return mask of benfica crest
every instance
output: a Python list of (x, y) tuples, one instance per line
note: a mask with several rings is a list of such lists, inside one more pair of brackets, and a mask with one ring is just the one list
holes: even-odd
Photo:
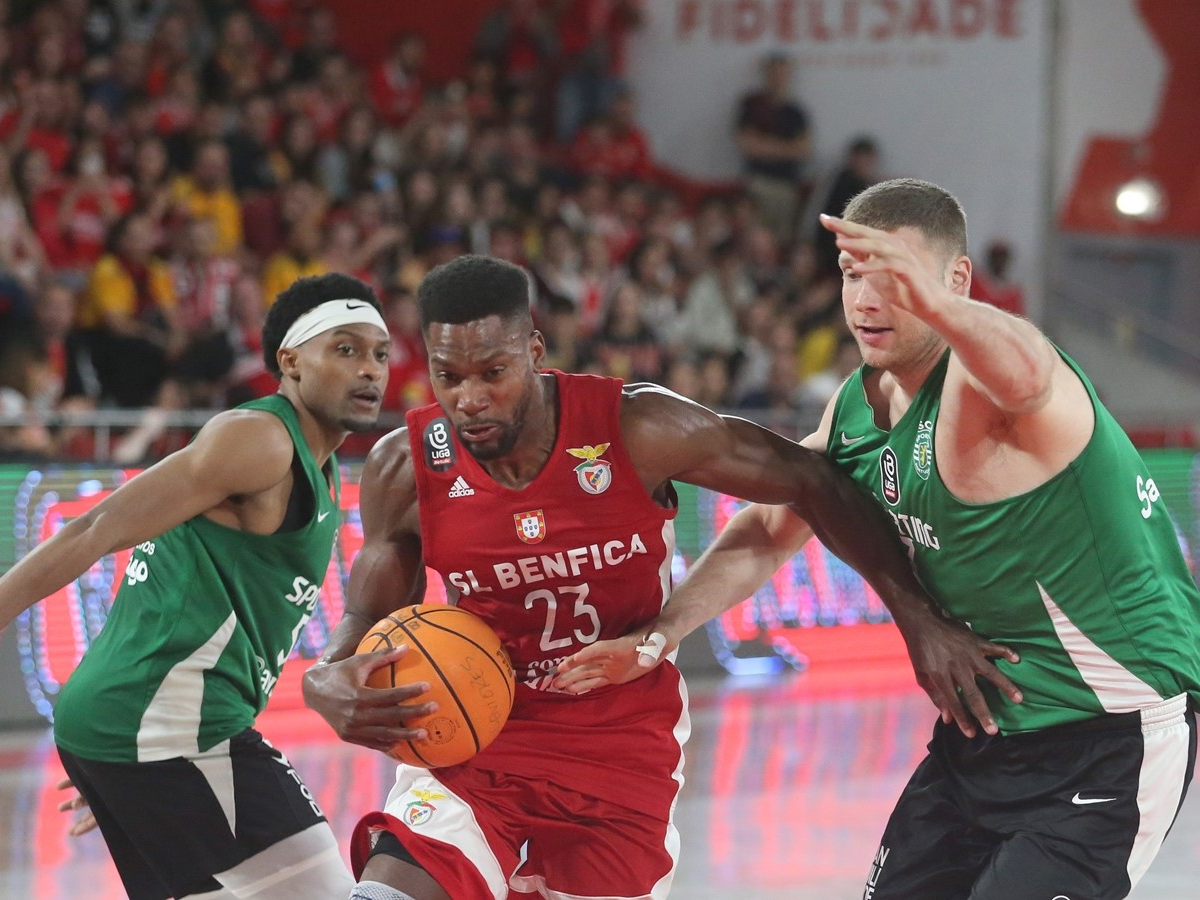
[(542, 508), (531, 511), (514, 514), (514, 522), (518, 537), (525, 543), (540, 543), (546, 535), (546, 525)]
[(409, 802), (406, 806), (404, 817), (410, 826), (418, 826), (429, 820), (437, 808), (431, 801), (446, 799), (447, 795), (436, 791), (414, 790), (410, 792), (418, 798)]
[(601, 494), (611, 485), (612, 479), (611, 463), (599, 458), (610, 446), (610, 441), (594, 446), (585, 446), (581, 448), (570, 448), (566, 451), (571, 455), (584, 461), (574, 468), (580, 487), (590, 494)]

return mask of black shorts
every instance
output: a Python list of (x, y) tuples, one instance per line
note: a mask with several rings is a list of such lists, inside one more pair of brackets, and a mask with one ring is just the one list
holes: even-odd
[(348, 894), (353, 881), (319, 806), (285, 757), (251, 728), (198, 756), (143, 763), (119, 763), (88, 760), (58, 748), (66, 773), (91, 807), (129, 897), (133, 900), (155, 900), (236, 889), (239, 896), (322, 898)]
[(1126, 897), (1153, 860), (1182, 803), (1196, 762), (1196, 721), (1184, 695), (1139, 713), (1105, 715), (1086, 722), (1004, 737), (963, 737), (955, 725), (937, 724), (927, 755), (905, 788), (888, 822), (863, 893), (864, 900), (1008, 900), (1015, 898), (1114, 900)]

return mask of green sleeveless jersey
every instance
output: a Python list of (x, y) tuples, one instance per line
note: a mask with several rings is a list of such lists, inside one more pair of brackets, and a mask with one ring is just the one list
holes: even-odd
[(106, 623), (64, 687), (55, 706), (55, 741), (70, 752), (87, 759), (120, 762), (147, 762), (203, 752), (252, 725), (267, 702), (282, 667), (314, 609), (330, 559), (339, 521), (337, 459), (330, 458), (333, 491), (306, 443), (295, 411), (288, 399), (278, 394), (239, 406), (273, 413), (286, 424), (316, 502), (313, 517), (298, 530), (262, 535), (222, 526), (200, 515), (135, 548)]
[(1185, 692), (1200, 702), (1200, 593), (1185, 564), (1173, 524), (1142, 459), (1073, 361), (1062, 355), (1086, 386), (1095, 414), (1094, 434), (1082, 452), (1067, 468), (1041, 486), (1014, 497), (990, 503), (966, 503), (955, 498), (940, 480), (934, 442), (948, 357), (947, 352), (914, 398), (911, 406), (890, 432), (877, 428), (863, 386), (865, 365), (849, 378), (838, 395), (827, 446), (828, 457), (876, 496), (893, 517), (922, 583), (950, 614), (969, 624), (978, 635), (1013, 647), (1022, 657), (1016, 666), (1000, 660), (997, 665), (1023, 690), (1024, 702), (1014, 705), (988, 683), (982, 686), (1001, 731), (1015, 733), (1148, 706)]

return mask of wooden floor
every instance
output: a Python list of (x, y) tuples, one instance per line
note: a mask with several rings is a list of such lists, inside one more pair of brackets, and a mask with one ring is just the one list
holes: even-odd
[[(921, 756), (932, 721), (932, 707), (911, 684), (910, 671), (850, 681), (791, 674), (764, 679), (692, 680), (691, 687), (694, 729), (678, 819), (683, 839), (682, 858), (672, 897), (685, 900), (735, 897), (739, 900), (858, 900), (883, 823), (906, 778)], [(68, 817), (57, 812), (54, 784), (61, 774), (48, 731), (0, 735), (0, 897), (42, 900), (106, 900), (125, 896), (98, 833), (71, 840), (67, 835)], [(378, 806), (390, 785), (393, 765), (383, 756), (339, 743), (311, 713), (269, 713), (261, 723), (263, 732), (286, 752), (316, 794), (340, 837), (348, 834), (359, 813)], [(1200, 892), (1200, 803), (1194, 791), (1159, 857), (1133, 897), (1139, 900), (1194, 900)]]

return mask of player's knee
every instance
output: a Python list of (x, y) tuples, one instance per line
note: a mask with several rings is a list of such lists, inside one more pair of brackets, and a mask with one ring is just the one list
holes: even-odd
[[(358, 890), (366, 886), (372, 891), (381, 888), (394, 893), (351, 893), (349, 900), (418, 900), (448, 900), (448, 895), (395, 835), (385, 831), (379, 834), (362, 873), (363, 881), (359, 882)], [(402, 885), (415, 896), (390, 885)]]
[(374, 881), (364, 881), (358, 883), (349, 895), (348, 900), (417, 900), (410, 895), (385, 884)]

